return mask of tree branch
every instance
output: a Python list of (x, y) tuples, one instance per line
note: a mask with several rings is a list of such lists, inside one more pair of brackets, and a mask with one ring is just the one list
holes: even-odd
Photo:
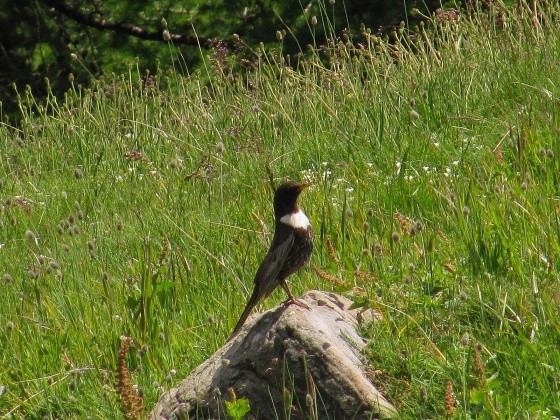
[(210, 46), (215, 44), (216, 40), (178, 34), (173, 34), (169, 33), (169, 38), (164, 39), (163, 30), (155, 31), (151, 31), (129, 23), (120, 23), (95, 16), (92, 14), (85, 13), (62, 0), (38, 0), (46, 6), (52, 8), (59, 13), (80, 24), (102, 30), (106, 30), (121, 34), (132, 36), (140, 39), (167, 42), (167, 39), (175, 44), (180, 44), (193, 46), (204, 45)]

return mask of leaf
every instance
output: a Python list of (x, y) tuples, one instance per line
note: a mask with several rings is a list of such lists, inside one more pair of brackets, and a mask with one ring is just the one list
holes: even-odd
[(250, 409), (249, 400), (245, 398), (241, 398), (233, 402), (225, 401), (226, 408), (228, 415), (232, 417), (235, 420), (241, 420), (245, 415), (249, 413)]
[(367, 307), (368, 305), (368, 304), (367, 300), (358, 298), (356, 298), (351, 305), (350, 304), (349, 310), (352, 310), (360, 308)]
[(170, 281), (160, 281), (156, 286), (156, 292), (159, 293), (165, 292), (171, 290), (175, 287), (175, 283)]
[(47, 66), (55, 62), (55, 57), (51, 45), (47, 43), (37, 43), (31, 55), (31, 67), (33, 71), (38, 71), (41, 66)]
[(470, 390), (470, 403), (476, 405), (480, 405), (484, 403), (486, 393), (482, 390), (478, 389), (474, 389)]
[(430, 296), (432, 296), (432, 297), (436, 295), (447, 288), (447, 287), (442, 286), (438, 285), (432, 285), (434, 286), (429, 286), (425, 287), (425, 293)]

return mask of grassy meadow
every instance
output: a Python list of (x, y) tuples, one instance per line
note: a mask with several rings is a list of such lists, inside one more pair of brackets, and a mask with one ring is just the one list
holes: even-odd
[[(51, 97), (37, 104), (32, 93), (19, 86), (22, 120), (18, 127), (0, 124), (0, 418), (120, 418), (119, 400), (115, 391), (117, 353), (124, 335), (134, 339), (128, 358), (131, 379), (142, 394), (147, 413), (164, 390), (173, 386), (225, 342), (251, 291), (254, 273), (269, 244), (273, 227), (272, 188), (285, 178), (313, 182), (300, 200), (315, 229), (316, 245), (311, 265), (289, 281), (295, 294), (311, 289), (335, 290), (380, 311), (385, 319), (362, 332), (368, 340), (369, 376), (405, 418), (550, 418), (560, 415), (560, 291), (557, 264), (560, 242), (560, 27), (560, 7), (553, 2), (507, 8), (497, 1), (490, 10), (440, 14), (415, 33), (402, 26), (386, 40), (357, 32), (361, 45), (339, 42), (316, 47), (295, 70), (281, 63), (281, 39), (275, 51), (259, 51), (254, 70), (230, 77), (227, 60), (208, 56), (205, 70), (182, 76), (181, 68), (153, 79), (132, 68), (129, 75), (107, 77), (86, 90), (76, 85), (62, 100)], [(268, 309), (285, 299), (281, 289), (259, 308)]]

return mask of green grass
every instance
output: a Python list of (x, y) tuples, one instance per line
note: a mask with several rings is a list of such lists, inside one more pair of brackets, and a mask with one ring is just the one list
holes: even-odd
[[(444, 396), (450, 380), (457, 418), (548, 418), (560, 415), (560, 333), (558, 260), (560, 227), (559, 182), (560, 95), (558, 6), (542, 6), (540, 21), (534, 21), (527, 7), (504, 9), (500, 4), (486, 13), (462, 14), (458, 23), (437, 22), (427, 25), (429, 44), (402, 31), (393, 46), (372, 36), (362, 42), (372, 49), (358, 50), (342, 42), (323, 52), (303, 62), (297, 72), (279, 65), (277, 52), (263, 52), (255, 70), (230, 83), (211, 60), (205, 75), (159, 77), (153, 87), (141, 83), (139, 72), (100, 81), (93, 89), (73, 88), (62, 101), (52, 98), (38, 106), (30, 92), (21, 90), (22, 127), (0, 126), (0, 200), (0, 414), (16, 417), (118, 418), (119, 404), (114, 390), (116, 358), (122, 335), (130, 335), (136, 341), (128, 358), (132, 379), (141, 388), (147, 408), (151, 408), (163, 390), (171, 387), (224, 343), (251, 292), (253, 275), (270, 242), (272, 229), (271, 182), (287, 178), (314, 182), (302, 196), (302, 205), (313, 223), (317, 240), (312, 263), (347, 285), (337, 288), (308, 268), (290, 280), (295, 293), (312, 288), (341, 291), (382, 312), (385, 319), (363, 333), (371, 339), (368, 352), (374, 380), (405, 418), (431, 418), (449, 415)], [(279, 290), (261, 307), (271, 307), (285, 298)], [(337, 261), (327, 251), (326, 238), (332, 242)]]

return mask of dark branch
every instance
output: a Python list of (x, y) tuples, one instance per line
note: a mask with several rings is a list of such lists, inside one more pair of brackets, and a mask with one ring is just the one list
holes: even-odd
[(83, 25), (102, 30), (108, 30), (120, 34), (127, 35), (146, 40), (160, 41), (165, 42), (170, 41), (176, 44), (180, 44), (193, 46), (204, 45), (212, 45), (216, 42), (211, 39), (199, 38), (191, 36), (169, 33), (169, 38), (164, 39), (163, 30), (155, 31), (150, 31), (135, 25), (128, 23), (120, 23), (85, 13), (62, 0), (39, 0), (46, 6), (52, 8), (61, 14)]

